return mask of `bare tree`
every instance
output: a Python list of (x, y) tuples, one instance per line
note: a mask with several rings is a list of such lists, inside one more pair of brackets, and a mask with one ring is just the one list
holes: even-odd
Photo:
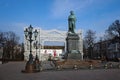
[(109, 35), (113, 38), (115, 38), (119, 40), (120, 43), (120, 24), (119, 20), (117, 20), (111, 24), (108, 28), (107, 31)]
[(85, 37), (85, 41), (87, 44), (89, 46), (95, 42), (96, 36), (96, 32), (91, 30), (88, 30), (86, 33)]
[(4, 41), (5, 40), (3, 32), (0, 32), (0, 42), (1, 46)]
[(11, 59), (14, 59), (15, 57), (14, 49), (17, 44), (18, 46), (19, 41), (19, 37), (13, 32), (9, 31), (10, 32), (4, 32), (4, 36), (6, 44), (5, 48), (6, 50), (5, 49), (6, 55), (7, 57)]
[(89, 58), (92, 58), (93, 56), (93, 49), (96, 37), (96, 32), (91, 30), (89, 30), (86, 32), (85, 39), (84, 37), (85, 41), (86, 44), (84, 45), (87, 45), (88, 50), (88, 54), (87, 54)]
[(113, 57), (117, 59), (118, 56), (119, 58), (120, 53), (119, 55), (120, 51), (120, 46), (119, 46), (116, 44), (120, 44), (120, 24), (119, 20), (116, 20), (108, 27), (107, 32), (110, 36), (111, 37), (111, 41), (110, 42), (112, 43), (108, 45), (111, 46), (112, 46), (112, 44), (115, 44), (116, 46), (116, 50), (115, 50), (111, 53), (116, 57)]

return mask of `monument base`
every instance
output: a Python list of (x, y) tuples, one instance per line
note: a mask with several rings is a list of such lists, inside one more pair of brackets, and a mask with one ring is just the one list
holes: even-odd
[(82, 60), (82, 57), (80, 53), (76, 54), (77, 53), (68, 53), (67, 59), (73, 59), (78, 60)]
[(65, 55), (65, 58), (68, 59), (75, 59), (82, 60), (82, 54), (81, 54), (79, 46), (80, 46), (79, 39), (79, 35), (75, 33), (68, 33), (66, 40), (66, 43), (67, 51)]
[(72, 51), (76, 51), (74, 50), (79, 51), (79, 46), (80, 42), (79, 44), (79, 38), (78, 34), (74, 33), (75, 34), (70, 34), (70, 32), (67, 36), (66, 41), (67, 53), (72, 53)]

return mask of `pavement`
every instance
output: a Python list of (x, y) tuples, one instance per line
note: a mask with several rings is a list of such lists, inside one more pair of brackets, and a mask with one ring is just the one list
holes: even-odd
[[(60, 71), (52, 70), (44, 71), (36, 73), (21, 73), (21, 69), (22, 71), (25, 67), (26, 62), (25, 64), (25, 62), (9, 62), (5, 64), (0, 64), (0, 80), (120, 80), (120, 69), (101, 69), (85, 70), (79, 69), (81, 70), (64, 70)], [(47, 64), (48, 63), (50, 62), (46, 62), (46, 63), (46, 65), (51, 66)]]

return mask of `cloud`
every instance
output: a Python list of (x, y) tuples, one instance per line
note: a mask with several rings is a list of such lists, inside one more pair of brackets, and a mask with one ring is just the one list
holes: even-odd
[(69, 13), (67, 12), (70, 12), (72, 10), (76, 12), (76, 11), (80, 11), (79, 12), (90, 5), (93, 1), (94, 0), (56, 0), (53, 2), (52, 9), (51, 7), (52, 11), (51, 9), (52, 16), (58, 18), (67, 16), (65, 15)]

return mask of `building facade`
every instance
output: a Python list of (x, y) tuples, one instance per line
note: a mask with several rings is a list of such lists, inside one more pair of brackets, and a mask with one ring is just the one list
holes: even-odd
[(94, 57), (98, 58), (97, 57), (105, 58), (109, 60), (114, 60), (112, 59), (120, 58), (120, 43), (116, 41), (117, 42), (112, 42), (113, 40), (114, 39), (110, 40), (101, 41), (95, 44), (94, 49), (94, 54), (93, 52)]

